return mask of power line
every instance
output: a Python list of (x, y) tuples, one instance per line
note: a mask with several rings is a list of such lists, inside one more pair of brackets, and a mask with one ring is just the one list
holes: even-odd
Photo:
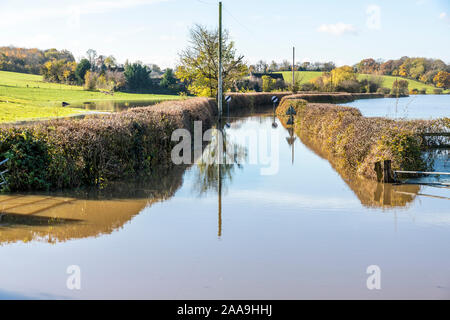
[(197, 0), (198, 2), (203, 4), (210, 5), (217, 5), (218, 3), (219, 2), (214, 3), (200, 0)]
[(234, 20), (242, 27), (253, 36), (256, 36), (256, 34), (250, 29), (242, 23), (236, 18), (234, 16), (231, 12), (224, 7), (224, 11), (225, 11), (230, 15), (233, 20)]

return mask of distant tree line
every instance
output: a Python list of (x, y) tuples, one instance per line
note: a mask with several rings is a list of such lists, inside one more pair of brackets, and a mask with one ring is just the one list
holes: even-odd
[[(249, 65), (249, 71), (253, 73), (253, 72), (258, 73), (266, 73), (286, 71), (292, 71), (292, 63), (287, 60), (283, 60), (282, 62), (271, 61), (273, 62), (267, 63), (266, 61), (260, 60), (255, 64)], [(324, 71), (328, 72), (332, 70), (336, 67), (334, 62), (304, 62), (300, 64), (295, 64), (294, 67), (295, 71)]]
[(114, 56), (98, 55), (96, 51), (92, 49), (87, 50), (85, 57), (76, 62), (72, 53), (66, 50), (49, 49), (45, 50), (10, 47), (0, 47), (0, 70), (6, 71), (37, 74), (41, 74), (44, 80), (50, 82), (78, 85), (82, 85), (87, 90), (125, 91), (132, 92), (164, 93), (173, 94), (185, 91), (183, 83), (176, 78), (173, 69), (162, 70), (157, 64), (145, 65), (139, 61), (132, 63), (119, 64)]
[(45, 50), (34, 49), (18, 48), (11, 46), (7, 47), (0, 47), (0, 70), (6, 71), (35, 74), (39, 74), (43, 65), (48, 62), (54, 60), (63, 60), (67, 62), (76, 62), (71, 52), (64, 50), (60, 51), (54, 48)]
[(447, 89), (450, 88), (450, 65), (448, 65), (440, 59), (430, 59), (421, 57), (415, 58), (411, 58), (406, 56), (396, 60), (389, 60), (385, 61), (375, 60), (372, 58), (361, 60), (355, 67), (358, 73), (368, 74), (385, 75), (397, 76), (419, 81), (428, 84), (434, 85), (439, 88)]

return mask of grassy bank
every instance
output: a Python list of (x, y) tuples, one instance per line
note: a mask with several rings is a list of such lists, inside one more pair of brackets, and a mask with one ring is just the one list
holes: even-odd
[[(389, 76), (385, 75), (380, 76), (383, 80), (382, 85), (383, 87), (392, 88), (393, 84), (396, 79), (407, 80), (409, 84), (409, 89), (419, 89), (417, 90), (425, 89), (428, 94), (433, 94), (433, 90), (437, 88), (433, 85), (425, 84), (421, 82), (400, 77)], [(297, 71), (296, 73), (299, 80), (301, 84), (306, 83), (315, 78), (320, 76), (324, 73), (320, 71)], [(284, 71), (282, 72), (275, 72), (277, 73), (281, 73), (286, 83), (292, 83), (292, 71)], [(369, 77), (373, 77), (375, 75), (362, 74), (358, 74), (358, 81)], [(446, 93), (450, 92), (450, 89), (443, 92)]]
[(137, 94), (118, 92), (112, 96), (96, 91), (86, 91), (80, 86), (74, 86), (61, 84), (49, 83), (42, 81), (42, 76), (19, 73), (0, 71), (0, 122), (11, 122), (41, 118), (49, 118), (72, 115), (85, 112), (85, 110), (76, 108), (65, 107), (61, 107), (61, 102), (63, 101), (74, 104), (91, 101), (105, 101), (109, 100), (126, 101), (149, 101), (149, 102), (179, 99), (179, 96), (171, 95), (141, 94)]
[(323, 150), (327, 150), (336, 159), (336, 165), (342, 170), (349, 170), (367, 178), (376, 179), (374, 168), (374, 162), (387, 159), (392, 160), (393, 169), (412, 170), (427, 170), (431, 164), (422, 157), (422, 153), (425, 143), (419, 134), (423, 132), (436, 132), (450, 130), (449, 120), (437, 120), (433, 121), (419, 120), (402, 121), (383, 118), (371, 118), (363, 117), (359, 110), (355, 108), (324, 104), (308, 103), (304, 100), (285, 97), (277, 109), (277, 114), (285, 123), (287, 119), (286, 110), (291, 105), (296, 109), (295, 130), (300, 134), (309, 134)]
[(8, 190), (14, 191), (39, 190), (69, 188), (91, 185), (101, 186), (113, 180), (133, 178), (150, 174), (157, 168), (172, 167), (170, 153), (174, 143), (170, 141), (172, 132), (178, 128), (191, 129), (194, 120), (202, 120), (205, 131), (213, 123), (216, 112), (215, 101), (204, 98), (194, 99), (166, 102), (150, 107), (135, 108), (124, 112), (77, 120), (60, 120), (28, 126), (5, 128), (0, 128), (0, 159), (9, 158), (7, 178), (8, 182)]

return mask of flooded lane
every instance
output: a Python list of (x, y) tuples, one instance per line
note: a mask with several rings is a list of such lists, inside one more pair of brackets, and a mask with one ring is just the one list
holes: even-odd
[(408, 97), (399, 98), (363, 99), (343, 104), (344, 105), (358, 108), (365, 117), (386, 117), (394, 119), (435, 119), (445, 117), (450, 117), (450, 95), (411, 95)]
[[(110, 193), (88, 194), (0, 195), (0, 209), (4, 214), (0, 227), (0, 296), (12, 297), (65, 298), (110, 298), (225, 299), (377, 298), (450, 298), (450, 222), (449, 189), (413, 185), (393, 186), (359, 179), (335, 170), (310, 141), (292, 135), (279, 123), (277, 129), (273, 129), (270, 115), (237, 118), (226, 131), (227, 141), (233, 141), (247, 131), (277, 132), (279, 171), (272, 175), (261, 175), (262, 164), (223, 165), (219, 180), (217, 167), (200, 164), (182, 168), (170, 175), (145, 183), (124, 185)], [(370, 265), (378, 265), (382, 270), (381, 290), (368, 290), (366, 269)], [(81, 267), (81, 290), (68, 290), (66, 269), (70, 264)], [(17, 219), (17, 215), (28, 215), (34, 219)], [(252, 153), (243, 146), (245, 156)]]

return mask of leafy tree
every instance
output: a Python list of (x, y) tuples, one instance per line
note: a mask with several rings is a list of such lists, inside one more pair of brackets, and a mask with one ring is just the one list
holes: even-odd
[(330, 83), (333, 90), (333, 87), (338, 85), (342, 82), (351, 80), (356, 81), (357, 76), (352, 67), (348, 66), (343, 66), (334, 69), (331, 71), (330, 78), (327, 80), (331, 82)]
[(262, 88), (263, 92), (269, 92), (273, 90), (275, 86), (276, 80), (271, 77), (267, 75), (263, 75), (265, 76), (262, 76)]
[(97, 53), (96, 51), (92, 49), (88, 49), (86, 53), (91, 66), (91, 70), (94, 71), (95, 71), (95, 65), (96, 61)]
[(85, 78), (86, 72), (90, 70), (91, 66), (89, 61), (86, 59), (82, 59), (78, 64), (75, 70), (75, 77), (77, 81), (77, 83), (81, 85), (84, 82)]
[(43, 76), (44, 80), (51, 82), (58, 82), (73, 83), (75, 80), (75, 75), (76, 63), (71, 61), (67, 62), (63, 59), (57, 60), (55, 59), (51, 61), (47, 61), (41, 68), (41, 73)]
[(104, 61), (104, 63), (108, 70), (112, 70), (116, 68), (117, 68), (117, 64), (116, 60), (114, 56), (110, 55), (111, 56), (106, 57)]
[(437, 87), (446, 89), (450, 88), (450, 74), (449, 72), (441, 71), (434, 77), (433, 81)]
[(174, 75), (174, 73), (172, 69), (168, 68), (164, 73), (162, 78), (160, 82), (160, 86), (164, 88), (172, 89), (177, 82), (177, 80)]
[(271, 72), (280, 71), (280, 68), (277, 62), (276, 61), (272, 61), (269, 67), (269, 71)]
[[(218, 83), (218, 51), (219, 43), (218, 30), (209, 30), (200, 25), (195, 25), (190, 32), (190, 46), (180, 53), (180, 64), (176, 72), (177, 77), (187, 83), (188, 90), (196, 95), (213, 97), (217, 95)], [(223, 84), (224, 92), (232, 87), (234, 82), (247, 74), (247, 67), (243, 61), (243, 56), (236, 56), (236, 51), (234, 46), (234, 42), (230, 41), (228, 32), (225, 30), (223, 34), (222, 53), (222, 66)]]
[(409, 84), (410, 83), (406, 80), (398, 80), (398, 79), (394, 81), (393, 84), (391, 92), (392, 95), (397, 95), (395, 96), (402, 95), (407, 95), (409, 92), (408, 88)]
[(141, 63), (135, 63), (129, 64), (125, 67), (124, 75), (126, 80), (128, 90), (133, 91), (143, 91), (148, 90), (151, 86), (150, 73), (152, 72), (148, 68)]
[(357, 65), (357, 69), (359, 73), (367, 74), (371, 74), (376, 73), (379, 71), (380, 67), (379, 63), (378, 63), (372, 58), (368, 58), (370, 59), (365, 59), (360, 61)]

